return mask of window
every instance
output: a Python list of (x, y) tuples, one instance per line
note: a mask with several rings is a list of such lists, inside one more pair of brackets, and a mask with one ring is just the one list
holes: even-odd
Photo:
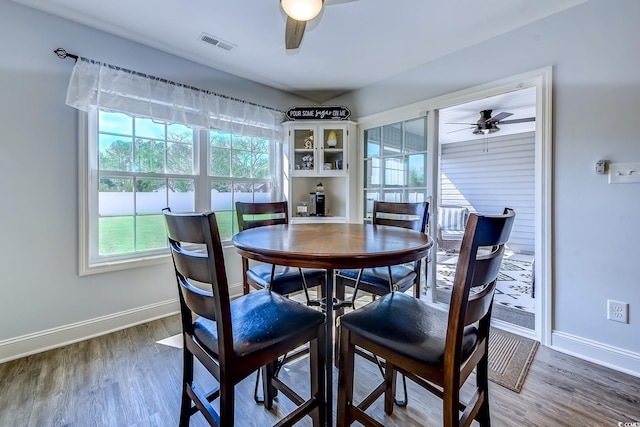
[(166, 230), (161, 210), (168, 206), (175, 212), (215, 211), (222, 240), (227, 242), (237, 230), (234, 207), (236, 201), (260, 201), (281, 200), (282, 194), (277, 176), (281, 145), (276, 140), (212, 130), (199, 130), (186, 125), (164, 122), (121, 112), (100, 111), (85, 113), (87, 141), (81, 141), (81, 155), (87, 159), (81, 171), (81, 252), (81, 275), (123, 268), (154, 262), (167, 254)]
[(282, 194), (277, 184), (276, 173), (279, 156), (274, 148), (275, 144), (263, 138), (234, 135), (228, 132), (208, 131), (209, 149), (209, 185), (211, 197), (210, 209), (215, 212), (222, 241), (229, 240), (238, 230), (235, 206), (235, 201), (252, 202), (265, 202), (282, 200)]
[(364, 210), (365, 218), (371, 218), (374, 200), (402, 202), (420, 202), (427, 199), (427, 194), (425, 174), (427, 165), (426, 116), (417, 119), (377, 127), (364, 130)]

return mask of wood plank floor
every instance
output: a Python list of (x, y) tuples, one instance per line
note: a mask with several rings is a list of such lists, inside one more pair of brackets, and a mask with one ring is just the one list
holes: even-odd
[[(76, 344), (6, 363), (0, 365), (0, 426), (67, 426), (71, 427), (104, 426), (176, 426), (178, 421), (181, 373), (181, 350), (156, 342), (180, 332), (179, 317), (166, 318)], [(616, 426), (620, 422), (640, 422), (640, 379), (562, 354), (540, 346), (521, 394), (517, 394), (495, 384), (490, 384), (490, 401), (493, 426)], [(374, 404), (373, 414), (386, 426), (440, 426), (440, 401), (409, 382), (409, 407), (395, 409), (392, 416), (385, 416), (379, 403)], [(252, 396), (255, 376), (251, 375), (236, 388), (236, 426), (268, 426), (292, 409), (285, 397), (278, 400), (272, 412), (254, 403)], [(308, 360), (302, 359), (286, 367), (281, 375), (304, 394), (307, 381)], [(363, 360), (355, 369), (360, 382), (356, 386), (356, 400), (380, 378), (377, 369)], [(205, 426), (204, 420), (198, 416), (192, 418), (191, 426)], [(306, 418), (300, 425), (311, 425)]]

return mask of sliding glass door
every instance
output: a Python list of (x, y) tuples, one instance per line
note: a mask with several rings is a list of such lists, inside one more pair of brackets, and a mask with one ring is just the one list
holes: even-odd
[(426, 117), (419, 118), (375, 127), (364, 130), (364, 158), (363, 169), (364, 175), (363, 210), (365, 222), (371, 218), (374, 200), (401, 202), (417, 202), (427, 200), (428, 194), (426, 183), (427, 160), (428, 160), (426, 131), (427, 127)]

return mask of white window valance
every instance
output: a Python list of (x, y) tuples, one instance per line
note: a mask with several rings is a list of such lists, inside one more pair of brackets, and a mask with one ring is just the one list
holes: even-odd
[(284, 114), (274, 109), (235, 99), (109, 65), (79, 57), (72, 72), (67, 93), (66, 104), (80, 110), (89, 112), (99, 108), (103, 110), (125, 112), (168, 122), (185, 124), (189, 126), (227, 131), (237, 134), (279, 140), (281, 136), (281, 124), (284, 119)]

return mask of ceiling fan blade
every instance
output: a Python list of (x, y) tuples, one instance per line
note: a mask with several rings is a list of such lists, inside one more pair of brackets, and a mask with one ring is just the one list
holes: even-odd
[(306, 21), (298, 21), (292, 18), (287, 16), (286, 26), (285, 33), (285, 43), (286, 49), (297, 49), (300, 45), (301, 41), (303, 37), (306, 25)]
[(535, 121), (535, 117), (531, 117), (527, 118), (515, 119), (510, 120), (502, 121), (499, 122), (500, 125), (505, 124), (511, 124), (518, 123), (531, 122)]
[(472, 127), (466, 128), (464, 128), (460, 129), (447, 132), (445, 133), (448, 134), (454, 133), (467, 130), (475, 128), (474, 127), (473, 125)]
[(475, 126), (477, 124), (475, 123), (467, 123), (451, 122), (447, 122), (445, 124), (463, 125)]
[(510, 116), (514, 113), (502, 112), (491, 118), (489, 120), (491, 121), (498, 122), (505, 118), (509, 117)]

